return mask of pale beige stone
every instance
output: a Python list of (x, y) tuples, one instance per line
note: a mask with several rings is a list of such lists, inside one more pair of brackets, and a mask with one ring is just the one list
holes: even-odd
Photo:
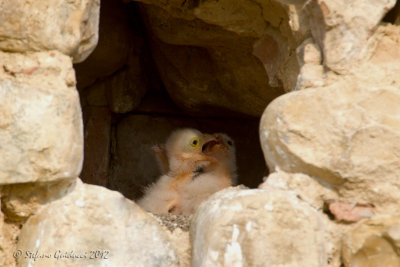
[[(35, 266), (152, 266), (179, 266), (179, 260), (166, 233), (160, 227), (156, 220), (142, 210), (133, 202), (125, 198), (119, 193), (111, 191), (102, 187), (83, 184), (78, 178), (67, 195), (45, 206), (35, 215), (30, 217), (23, 227), (20, 234), (17, 249), (23, 251), (23, 256), (19, 257), (17, 266), (27, 266), (31, 264)], [(37, 252), (45, 258), (25, 257), (27, 252)], [(77, 256), (82, 257), (77, 259), (65, 258), (56, 259), (61, 255), (66, 255), (66, 257)], [(94, 259), (90, 259), (91, 256), (98, 256)], [(98, 251), (97, 255), (91, 251)]]
[(301, 199), (306, 202), (313, 207), (318, 210), (322, 210), (326, 200), (339, 198), (338, 194), (336, 193), (334, 188), (329, 184), (322, 180), (315, 177), (311, 177), (305, 174), (299, 173), (289, 173), (279, 170), (279, 171), (271, 173), (259, 187), (261, 189), (266, 189), (270, 187), (274, 187), (295, 193)]
[(25, 183), (4, 185), (0, 188), (2, 203), (2, 210), (7, 220), (13, 222), (24, 223), (29, 217), (33, 215), (44, 205), (62, 197), (65, 196), (74, 180), (70, 179), (64, 179), (56, 181), (40, 183)]
[(265, 189), (250, 189), (231, 188), (218, 192), (201, 204), (194, 217), (191, 228), (192, 252), (192, 266), (316, 266), (320, 267), (325, 265), (327, 261), (327, 256), (325, 252), (324, 229), (322, 218), (315, 209), (300, 199), (294, 194), (278, 188), (269, 187)]
[(21, 223), (17, 222), (10, 222), (6, 216), (0, 211), (0, 266), (7, 266), (14, 267), (16, 264), (15, 257), (14, 259), (13, 254), (16, 250), (16, 245), (21, 226)]
[(337, 1), (312, 1), (307, 7), (310, 18), (310, 27), (314, 38), (319, 45), (323, 49), (324, 65), (335, 72), (346, 73), (350, 71), (354, 65), (358, 64), (368, 58), (368, 43), (376, 28), (384, 16), (395, 4), (396, 0), (381, 0), (370, 2), (366, 2), (362, 0), (354, 0), (350, 1), (342, 0)]
[(91, 53), (97, 44), (98, 36), (99, 8), (100, 0), (74, 0), (70, 1), (58, 0), (37, 1), (17, 0), (5, 0), (1, 2), (0, 17), (0, 49), (6, 51), (20, 52), (31, 51), (58, 50), (65, 54), (73, 57), (75, 62), (81, 62)]
[(333, 186), (323, 180), (301, 173), (289, 173), (279, 170), (278, 171), (271, 173), (259, 187), (260, 189), (273, 190), (279, 189), (285, 192), (284, 194), (293, 194), (319, 212), (319, 216), (322, 221), (322, 223), (324, 230), (324, 247), (326, 254), (326, 266), (338, 267), (341, 263), (341, 241), (343, 233), (350, 230), (348, 229), (352, 226), (348, 224), (340, 224), (330, 218), (325, 212), (325, 203), (330, 200), (342, 199), (341, 197)]
[(182, 231), (182, 230), (178, 228), (173, 231), (173, 232), (169, 233), (169, 237), (179, 257), (179, 266), (182, 267), (190, 267), (191, 257), (191, 244), (188, 231)]
[[(265, 158), (271, 170), (277, 168), (289, 172), (306, 174), (327, 182), (332, 185), (345, 202), (371, 204), (376, 207), (377, 214), (397, 214), (397, 204), (400, 197), (395, 189), (399, 185), (398, 178), (400, 158), (397, 152), (400, 145), (400, 120), (398, 108), (400, 104), (400, 78), (398, 74), (400, 70), (400, 28), (392, 25), (382, 25), (377, 28), (367, 43), (368, 60), (356, 65), (346, 74), (339, 75), (332, 72), (326, 72), (322, 77), (321, 84), (311, 81), (309, 89), (293, 92), (276, 99), (267, 107), (261, 120), (260, 136)], [(299, 58), (304, 60), (304, 67), (318, 61), (318, 52), (312, 42), (306, 41), (298, 51)], [(303, 72), (299, 76), (299, 83), (302, 78)], [(308, 86), (298, 86), (303, 89)]]
[(389, 86), (375, 87), (362, 86), (358, 83), (348, 81), (320, 89), (311, 89), (290, 93), (277, 99), (268, 106), (261, 120), (260, 135), (262, 146), (267, 163), (272, 171), (277, 167), (288, 172), (297, 172), (310, 175), (329, 183), (346, 199), (358, 203), (369, 203), (375, 205), (380, 212), (396, 212), (400, 196), (395, 188), (399, 186), (398, 175), (400, 171), (400, 157), (398, 153), (400, 146), (400, 118), (397, 110), (400, 105), (400, 95), (397, 89)]
[(26, 54), (8, 53), (0, 52), (2, 67), (0, 72), (0, 184), (6, 184), (39, 181), (48, 181), (66, 178), (74, 178), (78, 176), (81, 170), (83, 155), (83, 136), (81, 112), (78, 93), (74, 87), (75, 83), (74, 74), (70, 58), (55, 51)]
[(391, 266), (396, 267), (400, 266), (400, 256), (398, 253), (400, 247), (398, 242), (399, 238), (398, 230), (400, 226), (400, 217), (385, 217), (382, 218), (360, 222), (354, 229), (345, 234), (343, 238), (343, 251), (342, 255), (344, 264), (347, 267), (357, 266), (358, 267), (372, 267)]

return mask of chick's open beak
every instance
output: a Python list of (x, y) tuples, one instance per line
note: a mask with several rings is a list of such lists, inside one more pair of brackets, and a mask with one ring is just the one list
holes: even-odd
[(214, 139), (209, 140), (209, 141), (204, 143), (202, 147), (202, 151), (205, 155), (210, 156), (215, 152), (221, 150), (225, 149), (225, 146), (222, 141), (214, 138)]

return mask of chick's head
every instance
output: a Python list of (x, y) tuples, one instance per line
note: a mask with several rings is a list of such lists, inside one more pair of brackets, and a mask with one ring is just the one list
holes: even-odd
[(203, 152), (211, 157), (215, 158), (218, 162), (220, 167), (227, 169), (232, 174), (232, 178), (236, 183), (236, 172), (237, 168), (236, 165), (236, 161), (235, 150), (236, 152), (234, 141), (227, 134), (221, 133), (217, 133), (213, 135), (216, 141), (212, 141), (207, 143), (203, 146)]
[(211, 135), (203, 134), (199, 131), (194, 129), (187, 128), (185, 129), (181, 129), (173, 132), (166, 142), (165, 147), (166, 153), (169, 160), (169, 165), (170, 171), (176, 172), (177, 171), (186, 171), (190, 172), (197, 167), (208, 164), (214, 161), (212, 157), (203, 153), (203, 145), (216, 139), (215, 137)]

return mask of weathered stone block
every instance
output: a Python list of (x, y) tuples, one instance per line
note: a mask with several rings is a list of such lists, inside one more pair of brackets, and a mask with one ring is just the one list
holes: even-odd
[(323, 89), (310, 89), (290, 93), (275, 100), (268, 106), (261, 120), (260, 136), (265, 158), (271, 170), (278, 168), (288, 172), (297, 172), (307, 174), (318, 178), (333, 185), (341, 196), (347, 200), (359, 203), (370, 203), (377, 207), (378, 212), (395, 212), (398, 208), (399, 195), (396, 189), (399, 185), (398, 175), (400, 171), (400, 156), (398, 152), (400, 148), (400, 95), (397, 89), (391, 86), (373, 87), (368, 87), (359, 82), (346, 80), (341, 83), (337, 83)]
[(400, 217), (386, 217), (378, 219), (370, 220), (361, 222), (352, 230), (347, 233), (343, 238), (343, 251), (342, 256), (344, 264), (347, 267), (355, 266), (364, 267), (370, 267), (391, 266), (396, 267), (400, 266), (399, 241)]
[(321, 217), (316, 210), (298, 198), (293, 194), (277, 188), (270, 187), (265, 189), (242, 190), (238, 188), (231, 188), (218, 192), (201, 204), (194, 217), (191, 228), (192, 250), (192, 266), (287, 266), (314, 266), (318, 267), (325, 266), (327, 259), (325, 252), (324, 231)]
[(83, 141), (82, 118), (78, 94), (74, 86), (75, 82), (71, 59), (58, 52), (42, 52), (24, 55), (3, 53), (1, 51), (0, 56), (3, 67), (0, 71), (0, 184), (18, 183), (40, 181), (48, 181), (66, 178), (76, 178), (81, 170), (83, 155)]
[(1, 2), (0, 17), (0, 49), (6, 51), (20, 52), (48, 50), (58, 50), (67, 55), (73, 56), (74, 62), (81, 62), (91, 53), (97, 44), (98, 36), (99, 8), (100, 0), (78, 0), (66, 1), (62, 0), (40, 1), (12, 0), (6, 0)]
[[(18, 266), (26, 266), (33, 263), (37, 266), (85, 266), (89, 265), (106, 266), (179, 266), (179, 260), (167, 235), (156, 221), (131, 201), (127, 200), (119, 193), (111, 191), (102, 187), (84, 184), (78, 178), (75, 185), (71, 187), (70, 192), (64, 197), (45, 206), (35, 215), (30, 217), (22, 229), (20, 234), (17, 248), (23, 252), (22, 256), (17, 258)], [(25, 257), (26, 251), (51, 256), (34, 260), (33, 258)], [(56, 258), (67, 254), (66, 258)], [(77, 255), (78, 258), (71, 258), (71, 255)]]

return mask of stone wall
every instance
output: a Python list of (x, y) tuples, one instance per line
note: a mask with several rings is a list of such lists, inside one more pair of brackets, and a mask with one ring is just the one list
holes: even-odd
[[(399, 211), (400, 137), (400, 3), (393, 0), (365, 1), (240, 0), (102, 1), (97, 0), (45, 1), (5, 0), (0, 5), (0, 150), (0, 266), (347, 266), (400, 266), (400, 216)], [(228, 133), (236, 142), (240, 184), (248, 185), (228, 188), (213, 195), (200, 205), (193, 217), (157, 217), (142, 210), (134, 201), (141, 194), (143, 187), (156, 180), (159, 175), (150, 146), (163, 141), (174, 128), (190, 126), (204, 131)]]

